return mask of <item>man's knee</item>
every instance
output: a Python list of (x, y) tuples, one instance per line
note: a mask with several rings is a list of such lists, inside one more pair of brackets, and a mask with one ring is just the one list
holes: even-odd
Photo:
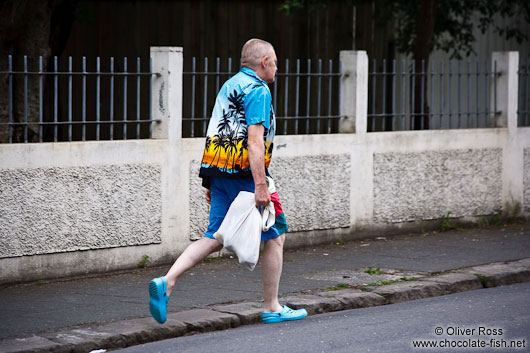
[(272, 242), (272, 244), (276, 246), (283, 247), (285, 240), (285, 235), (283, 234), (275, 238), (268, 240), (268, 242)]
[(214, 252), (221, 251), (223, 248), (223, 243), (222, 245), (219, 241), (216, 247), (215, 246)]
[(219, 251), (223, 248), (223, 244), (221, 244), (218, 240), (209, 238), (208, 237), (204, 237), (197, 241), (197, 243), (201, 244), (200, 247), (210, 253), (214, 252)]
[(214, 239), (212, 239), (208, 238), (209, 242), (209, 246), (212, 253), (213, 252), (219, 251), (223, 248), (223, 244), (221, 244), (218, 240)]

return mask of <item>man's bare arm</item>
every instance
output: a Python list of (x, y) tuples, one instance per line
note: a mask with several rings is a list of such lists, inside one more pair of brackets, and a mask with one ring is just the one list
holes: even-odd
[(265, 157), (264, 159), (265, 149), (263, 136), (264, 132), (264, 126), (260, 124), (255, 124), (248, 126), (248, 153), (249, 161), (255, 185), (255, 191), (256, 205), (261, 206), (267, 206), (270, 202), (270, 194), (267, 187), (265, 169)]

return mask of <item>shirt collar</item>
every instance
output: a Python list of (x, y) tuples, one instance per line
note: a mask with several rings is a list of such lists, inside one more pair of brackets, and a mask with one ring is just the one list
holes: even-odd
[(246, 67), (242, 67), (240, 71), (252, 77), (257, 79), (259, 81), (266, 85), (268, 85), (267, 84), (264, 80), (259, 77), (253, 69)]

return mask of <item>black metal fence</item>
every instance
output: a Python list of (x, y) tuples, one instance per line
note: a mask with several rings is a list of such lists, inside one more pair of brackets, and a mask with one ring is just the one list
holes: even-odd
[(496, 77), (501, 74), (496, 70), (496, 62), (492, 67), (490, 62), (452, 61), (433, 61), (427, 66), (424, 61), (419, 62), (403, 60), (379, 61), (373, 60), (370, 65), (369, 76), (368, 131), (384, 131), (434, 129), (476, 128), (491, 127), (494, 115), (498, 113), (496, 106)]
[[(7, 62), (8, 71), (1, 71), (0, 116), (0, 143), (134, 139), (151, 137), (153, 119), (151, 115), (151, 62), (142, 62), (137, 57), (132, 70), (125, 57), (115, 62), (114, 58), (89, 60), (84, 57), (75, 61), (70, 57), (62, 63), (55, 56), (45, 63), (42, 57), (32, 62), (26, 56), (17, 62), (9, 55)], [(490, 127), (497, 110), (496, 77), (500, 75), (495, 64), (487, 61), (432, 61), (426, 66), (425, 62), (372, 60), (369, 66), (368, 103), (368, 131), (389, 131), (423, 129), (445, 129)], [(339, 132), (340, 117), (341, 63), (333, 60), (287, 60), (279, 64), (276, 82), (270, 85), (277, 122), (277, 134), (326, 134)], [(183, 89), (183, 137), (205, 136), (208, 122), (218, 92), (225, 81), (239, 71), (239, 64), (230, 59), (215, 58), (213, 65), (207, 58), (200, 60), (193, 58), (184, 62)], [(518, 73), (519, 87), (518, 126), (530, 126), (530, 59), (520, 65)]]
[[(331, 60), (299, 60), (291, 61), (287, 59), (279, 65), (276, 81), (269, 85), (273, 99), (273, 105), (277, 119), (277, 127), (276, 134), (320, 134), (337, 133), (339, 129), (340, 116), (339, 112), (340, 102), (340, 81), (341, 71), (340, 64)], [(239, 61), (235, 62), (230, 58), (223, 60), (216, 58), (212, 66), (207, 57), (200, 61), (194, 57), (189, 61), (185, 61), (183, 100), (183, 137), (194, 137), (205, 136), (209, 118), (214, 106), (216, 96), (224, 82), (239, 71)]]
[(43, 142), (127, 139), (150, 138), (152, 126), (151, 109), (151, 62), (143, 65), (138, 57), (130, 70), (126, 56), (118, 64), (112, 57), (105, 61), (98, 57), (88, 63), (86, 57), (74, 61), (70, 56), (66, 62), (60, 63), (57, 57), (53, 57), (46, 64), (41, 55), (36, 62), (32, 62), (25, 56), (16, 64), (10, 55), (7, 64), (9, 70), (0, 72), (6, 79), (7, 92), (2, 93), (0, 129), (1, 142)]

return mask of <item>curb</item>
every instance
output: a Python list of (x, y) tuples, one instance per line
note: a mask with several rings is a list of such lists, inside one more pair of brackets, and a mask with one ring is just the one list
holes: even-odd
[[(0, 352), (20, 353), (27, 352), (37, 353), (46, 352), (68, 352), (83, 353), (98, 349), (116, 349), (165, 339), (259, 323), (261, 319), (262, 302), (249, 301), (240, 303), (221, 305), (211, 305), (206, 308), (194, 309), (169, 314), (165, 325), (159, 325), (151, 317), (127, 320), (75, 329), (63, 329), (54, 333), (45, 333), (22, 338), (11, 338), (0, 341)], [(410, 300), (432, 297), (472, 290), (524, 282), (530, 282), (530, 257), (516, 261), (494, 263), (457, 269), (411, 281), (398, 282), (376, 287), (367, 287), (363, 290), (355, 289), (345, 289), (287, 296), (281, 298), (282, 302), (295, 309), (305, 308), (310, 315), (329, 312), (397, 303)]]

